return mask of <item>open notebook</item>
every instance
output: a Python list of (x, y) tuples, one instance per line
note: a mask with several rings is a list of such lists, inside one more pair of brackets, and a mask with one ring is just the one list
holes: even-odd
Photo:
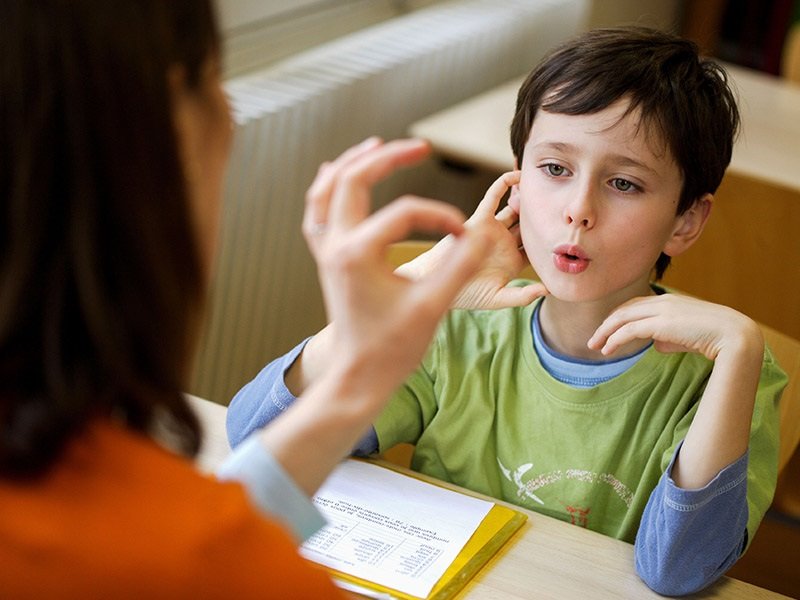
[(527, 519), (525, 514), (508, 507), (438, 486), (368, 461), (349, 459), (337, 468), (314, 498), (314, 502), (328, 520), (328, 525), (306, 542), (300, 550), (305, 557), (325, 566), (348, 589), (377, 592), (376, 597), (414, 599), (425, 598), (443, 600), (454, 596), (502, 546)]

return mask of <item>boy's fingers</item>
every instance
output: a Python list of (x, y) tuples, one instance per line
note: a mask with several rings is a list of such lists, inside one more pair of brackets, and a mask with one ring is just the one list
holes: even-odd
[(486, 235), (481, 232), (467, 229), (459, 236), (455, 237), (449, 251), (448, 260), (441, 263), (435, 271), (424, 276), (415, 282), (417, 298), (422, 303), (429, 302), (432, 310), (436, 313), (440, 313), (449, 307), (459, 292), (480, 266), (489, 246), (490, 242)]
[(616, 348), (618, 342), (626, 332), (632, 331), (633, 324), (637, 324), (636, 328), (658, 316), (658, 311), (654, 309), (652, 300), (658, 301), (658, 297), (638, 297), (625, 302), (614, 310), (597, 329), (587, 343), (590, 348), (605, 350), (612, 338)]
[(549, 293), (543, 283), (535, 283), (521, 287), (506, 287), (499, 291), (496, 297), (498, 305), (502, 307), (526, 306), (536, 299)]
[(519, 214), (520, 210), (520, 200), (519, 185), (517, 184), (512, 186), (507, 204), (513, 211)]
[(606, 355), (611, 354), (623, 345), (636, 339), (652, 339), (653, 335), (652, 325), (649, 319), (632, 321), (627, 322), (619, 327), (605, 339), (605, 343), (599, 348), (602, 353)]
[(474, 216), (481, 218), (488, 218), (495, 215), (501, 200), (510, 187), (518, 183), (520, 176), (520, 171), (510, 171), (503, 174), (494, 181), (488, 189), (475, 211)]
[(659, 314), (657, 304), (659, 301), (659, 297), (655, 296), (649, 297), (636, 297), (625, 302), (612, 311), (598, 328), (597, 332), (609, 334), (623, 325), (628, 322), (634, 321), (656, 316)]
[(509, 229), (519, 221), (519, 216), (510, 206), (506, 206), (497, 213), (495, 217), (496, 219)]

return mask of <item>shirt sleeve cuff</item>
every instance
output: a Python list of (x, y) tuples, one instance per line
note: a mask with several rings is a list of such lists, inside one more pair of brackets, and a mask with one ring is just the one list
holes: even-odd
[(243, 485), (254, 505), (269, 516), (281, 520), (302, 543), (327, 524), (325, 519), (313, 504), (312, 500), (301, 491), (294, 481), (254, 434), (244, 441), (225, 461), (217, 470), (217, 478), (223, 481), (237, 481)]
[(697, 510), (721, 495), (746, 482), (749, 453), (749, 450), (732, 463), (725, 467), (709, 482), (703, 488), (691, 489), (680, 488), (672, 478), (672, 471), (680, 449), (682, 442), (677, 448), (666, 471), (665, 491), (664, 500), (665, 505), (672, 509), (684, 512)]
[(708, 586), (724, 574), (741, 555), (747, 540), (747, 472), (748, 452), (722, 470), (704, 487), (697, 489), (684, 489), (677, 486), (672, 478), (674, 463), (680, 449), (679, 444), (667, 469), (652, 492), (644, 511), (635, 542), (635, 566), (637, 572), (650, 588), (663, 595), (672, 596), (694, 593)]
[(378, 452), (378, 442), (377, 433), (372, 425), (367, 432), (353, 449), (352, 454), (353, 456), (366, 457)]

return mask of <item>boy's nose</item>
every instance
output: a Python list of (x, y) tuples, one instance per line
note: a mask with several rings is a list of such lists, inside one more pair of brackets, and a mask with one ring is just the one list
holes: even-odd
[(594, 192), (588, 184), (580, 187), (575, 195), (565, 208), (565, 221), (570, 225), (575, 225), (586, 229), (590, 229), (595, 225), (596, 214), (594, 202)]

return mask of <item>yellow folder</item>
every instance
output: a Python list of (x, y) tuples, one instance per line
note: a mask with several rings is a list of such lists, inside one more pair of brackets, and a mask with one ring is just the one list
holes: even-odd
[[(377, 582), (365, 580), (333, 569), (328, 569), (334, 578), (357, 586), (385, 594), (389, 597), (406, 600), (447, 600), (454, 597), (527, 520), (527, 515), (504, 505), (494, 504), (477, 529), (433, 588), (428, 596), (424, 599), (386, 587)], [(413, 477), (413, 474), (404, 471), (400, 474)], [(391, 465), (381, 465), (396, 471)], [(435, 484), (426, 480), (426, 483)]]

